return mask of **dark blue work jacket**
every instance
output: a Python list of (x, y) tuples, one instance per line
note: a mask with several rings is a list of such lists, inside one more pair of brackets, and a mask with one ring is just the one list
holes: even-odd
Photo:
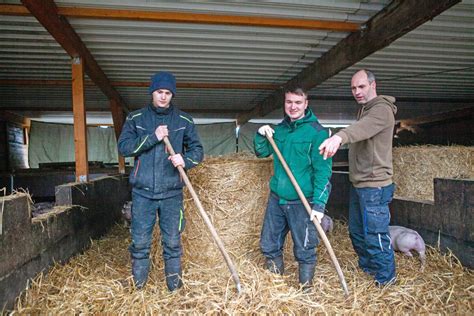
[(171, 197), (181, 193), (184, 184), (180, 177), (179, 172), (168, 159), (169, 155), (163, 141), (159, 141), (155, 134), (156, 128), (161, 125), (167, 125), (169, 133), (169, 139), (176, 153), (180, 153), (183, 157), (185, 164), (185, 169), (191, 169), (203, 160), (203, 149), (193, 121), (192, 117), (171, 104), (167, 109), (157, 108), (151, 105), (130, 113), (127, 117), (118, 141), (118, 150), (123, 157), (135, 157), (135, 164), (130, 176), (130, 181), (134, 192), (149, 198), (159, 199)]

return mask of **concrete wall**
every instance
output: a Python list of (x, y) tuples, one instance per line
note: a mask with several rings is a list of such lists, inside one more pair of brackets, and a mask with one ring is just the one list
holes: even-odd
[[(439, 242), (441, 250), (446, 251), (448, 247), (460, 260), (467, 267), (474, 268), (474, 181), (463, 179), (434, 179), (434, 202), (419, 200), (395, 198), (390, 205), (392, 218), (391, 225), (401, 225), (418, 231), (427, 244), (437, 247)], [(348, 216), (349, 194), (350, 184), (347, 172), (334, 172), (332, 179), (333, 189), (327, 207), (330, 217), (347, 220)]]
[(55, 262), (64, 262), (72, 256), (86, 249), (90, 244), (90, 238), (97, 238), (103, 235), (114, 223), (120, 219), (123, 203), (130, 199), (130, 192), (127, 176), (116, 176), (97, 179), (86, 184), (66, 184), (56, 187), (56, 204), (63, 206), (61, 212), (45, 217), (31, 218), (27, 195), (21, 194), (0, 199), (0, 203), (4, 201), (2, 233), (0, 237), (0, 310), (12, 308), (15, 298), (26, 288), (28, 280), (34, 277), (40, 272), (47, 269)]

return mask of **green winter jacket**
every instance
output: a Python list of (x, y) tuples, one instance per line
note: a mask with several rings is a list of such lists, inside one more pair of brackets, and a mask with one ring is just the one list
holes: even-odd
[[(274, 127), (275, 132), (273, 137), (277, 146), (293, 174), (305, 196), (310, 202), (324, 208), (329, 197), (331, 187), (330, 182), (332, 171), (332, 159), (324, 160), (318, 149), (321, 143), (329, 136), (329, 132), (320, 124), (315, 116), (310, 109), (307, 109), (303, 118), (293, 122), (286, 116), (283, 121)], [(286, 201), (299, 200), (298, 195), (277, 156), (275, 154), (274, 161), (274, 174), (271, 179), (270, 184), (270, 190), (280, 198), (280, 203), (284, 204)], [(254, 139), (254, 146), (257, 157), (268, 157), (274, 153), (271, 145), (265, 137), (257, 133)]]

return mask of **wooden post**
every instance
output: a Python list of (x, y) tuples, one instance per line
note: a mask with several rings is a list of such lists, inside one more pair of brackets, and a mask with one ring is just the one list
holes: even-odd
[(82, 58), (78, 57), (72, 57), (72, 98), (73, 104), (74, 126), (75, 161), (76, 171), (76, 182), (87, 182), (89, 177), (88, 163), (87, 144), (86, 116), (84, 98), (84, 66)]
[[(115, 133), (117, 141), (118, 142), (119, 137), (121, 133), (124, 121), (123, 109), (122, 108), (115, 98), (110, 100), (110, 105), (112, 116)], [(125, 174), (125, 161), (124, 157), (119, 154), (118, 153), (119, 173), (124, 174)]]

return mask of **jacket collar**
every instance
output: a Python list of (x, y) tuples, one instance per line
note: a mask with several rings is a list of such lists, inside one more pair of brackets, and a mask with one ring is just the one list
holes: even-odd
[(317, 120), (315, 115), (314, 115), (312, 111), (309, 107), (305, 110), (305, 114), (302, 118), (295, 121), (291, 121), (289, 117), (285, 114), (283, 122), (292, 129), (294, 129), (300, 125), (301, 125), (308, 122), (312, 122)]
[(156, 114), (159, 115), (167, 115), (171, 113), (174, 109), (174, 107), (172, 103), (171, 102), (168, 108), (165, 108), (155, 107), (151, 102), (148, 107), (152, 111)]

